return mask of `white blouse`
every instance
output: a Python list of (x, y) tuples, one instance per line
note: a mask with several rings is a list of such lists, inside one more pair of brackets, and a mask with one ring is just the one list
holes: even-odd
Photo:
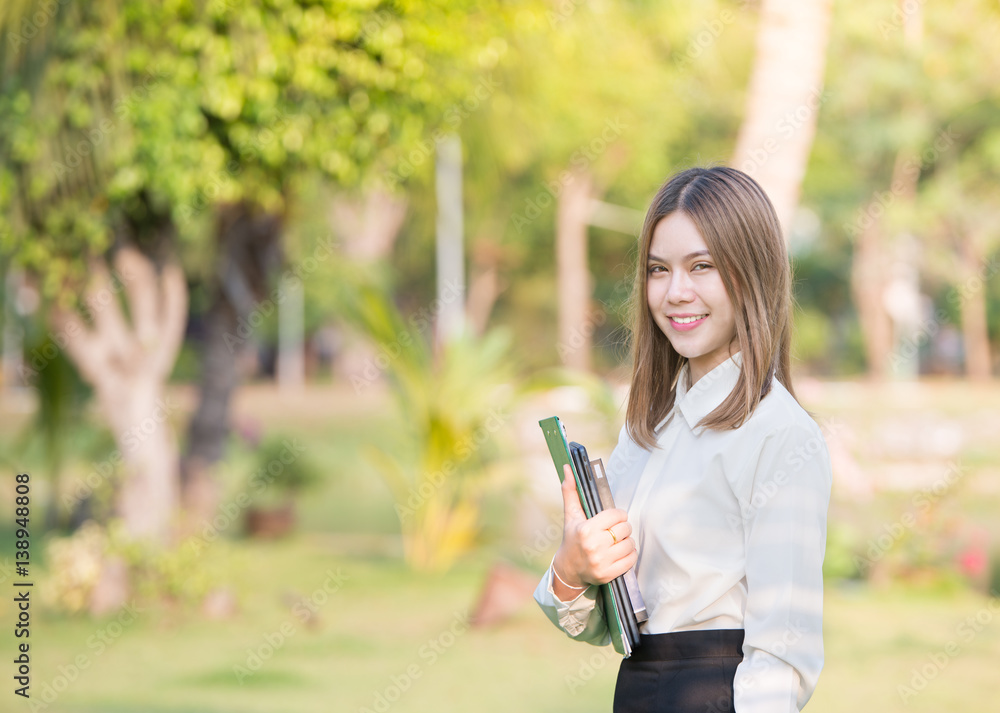
[[(717, 407), (736, 385), (741, 357), (739, 352), (704, 376), (689, 390), (686, 364), (678, 382), (675, 404), (658, 428), (657, 449), (650, 453), (633, 442), (624, 428), (606, 466), (616, 505), (627, 511), (638, 553), (636, 573), (649, 618), (639, 629), (645, 634), (717, 629), (745, 629), (743, 659), (734, 676), (734, 700), (736, 713), (781, 713), (799, 711), (813, 694), (824, 660), (822, 633), (823, 564), (832, 473), (827, 447), (820, 427), (777, 380), (751, 416), (739, 429), (723, 431), (695, 427), (699, 420)], [(573, 638), (602, 646), (611, 642), (600, 607), (594, 607), (598, 588), (593, 585), (569, 602), (562, 602), (554, 596), (550, 567), (533, 594), (549, 619)]]

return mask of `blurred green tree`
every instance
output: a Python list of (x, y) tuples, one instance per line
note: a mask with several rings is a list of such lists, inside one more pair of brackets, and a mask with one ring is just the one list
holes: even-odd
[[(54, 4), (43, 14), (30, 2), (5, 3), (0, 18), (0, 197), (0, 248), (33, 275), (52, 304), (54, 336), (92, 386), (116, 437), (126, 475), (118, 505), (132, 535), (167, 536), (177, 501), (178, 454), (163, 412), (163, 388), (183, 335), (187, 301), (183, 268), (217, 277), (215, 302), (210, 312), (201, 404), (193, 422), (192, 456), (210, 460), (227, 427), (228, 399), (233, 387), (233, 345), (241, 326), (282, 298), (266, 279), (280, 260), (280, 234), (301, 183), (317, 176), (341, 186), (374, 184), (422, 141), (425, 126), (465, 82), (483, 29), (491, 26), (481, 6), (470, 3), (265, 2), (261, 0), (149, 3), (128, 0), (102, 0), (92, 3)], [(140, 438), (129, 438), (150, 419), (161, 422)], [(331, 242), (320, 240), (315, 249), (330, 254)]]
[[(732, 138), (739, 124), (742, 92), (753, 42), (737, 29), (751, 14), (736, 1), (698, 5), (670, 2), (526, 6), (515, 18), (505, 49), (483, 88), (484, 98), (455, 107), (468, 159), (465, 180), (468, 233), (472, 244), (468, 312), (475, 329), (482, 333), (493, 312), (541, 347), (528, 357), (545, 366), (555, 359), (586, 369), (590, 363), (591, 344), (616, 330), (619, 310), (629, 295), (632, 265), (625, 267), (641, 222), (641, 213), (658, 184), (679, 166), (724, 159), (732, 152)], [(415, 221), (409, 222), (397, 261), (408, 274), (421, 274), (412, 262), (421, 259), (427, 246), (418, 233), (426, 233), (433, 214), (428, 190), (414, 195)], [(615, 257), (595, 272), (590, 267), (599, 251)], [(554, 339), (549, 320), (560, 324)], [(550, 284), (554, 264), (557, 285)]]
[[(981, 271), (996, 243), (988, 210), (995, 174), (990, 149), (998, 102), (996, 85), (988, 80), (984, 67), (997, 63), (990, 48), (1000, 17), (994, 4), (975, 0), (956, 9), (929, 7), (917, 2), (889, 8), (850, 3), (837, 5), (832, 53), (842, 59), (831, 67), (815, 155), (807, 176), (806, 192), (831, 226), (825, 237), (830, 243), (852, 248), (851, 288), (864, 343), (869, 374), (876, 379), (886, 378), (916, 355), (912, 348), (931, 340), (943, 324), (935, 312), (928, 318), (914, 300), (897, 300), (901, 273), (919, 272), (922, 285), (933, 287), (943, 280), (957, 286)], [(984, 290), (978, 290), (962, 301), (966, 348), (974, 372), (980, 375), (989, 361)], [(901, 373), (913, 371), (916, 364), (909, 364)]]
[[(920, 235), (927, 242), (921, 268), (926, 283), (947, 285), (945, 311), (958, 309), (963, 342), (965, 376), (981, 381), (991, 378), (993, 369), (988, 320), (987, 287), (997, 274), (1000, 245), (1000, 131), (996, 128), (1000, 111), (1000, 87), (987, 77), (1000, 69), (1000, 58), (993, 49), (1000, 22), (1000, 13), (995, 3), (971, 2), (949, 12), (929, 8), (931, 28), (925, 63), (933, 87), (927, 98), (936, 128), (934, 143), (926, 143), (921, 156), (934, 156), (933, 167), (921, 182), (914, 206), (903, 218), (905, 228)], [(936, 334), (943, 321), (936, 309), (932, 331)], [(926, 341), (935, 335), (918, 332), (914, 339)]]

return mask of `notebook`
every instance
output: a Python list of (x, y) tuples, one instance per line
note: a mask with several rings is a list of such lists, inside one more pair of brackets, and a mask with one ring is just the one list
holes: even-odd
[[(615, 507), (601, 459), (591, 462), (584, 447), (578, 443), (568, 441), (565, 428), (558, 417), (551, 417), (538, 422), (543, 431), (560, 483), (564, 477), (564, 464), (569, 464), (576, 480), (577, 491), (585, 514), (589, 519), (604, 509)], [(633, 568), (626, 573), (607, 584), (600, 585), (599, 599), (611, 636), (611, 641), (615, 651), (627, 659), (640, 641), (639, 624), (647, 619), (646, 609), (639, 591)]]

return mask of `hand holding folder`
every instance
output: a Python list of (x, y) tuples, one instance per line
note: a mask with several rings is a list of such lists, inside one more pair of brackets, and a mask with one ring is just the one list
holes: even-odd
[[(568, 464), (575, 480), (580, 503), (587, 518), (592, 518), (603, 510), (615, 507), (601, 460), (590, 461), (585, 448), (577, 443), (568, 443), (564, 427), (556, 416), (539, 422), (542, 429), (559, 478), (563, 480), (563, 467)], [(601, 586), (598, 603), (602, 608), (615, 650), (627, 658), (640, 640), (638, 625), (647, 619), (645, 607), (640, 595), (634, 571), (630, 570), (623, 575)]]

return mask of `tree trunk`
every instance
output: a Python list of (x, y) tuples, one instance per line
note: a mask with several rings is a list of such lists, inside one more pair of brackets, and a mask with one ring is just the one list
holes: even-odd
[(889, 248), (883, 228), (885, 211), (896, 201), (913, 201), (919, 176), (919, 164), (908, 151), (901, 150), (896, 157), (889, 191), (876, 192), (853, 227), (855, 242), (852, 258), (851, 287), (863, 337), (869, 376), (877, 382), (888, 378), (895, 339), (893, 321), (886, 307), (886, 293), (893, 263), (897, 258)]
[[(884, 303), (886, 265), (889, 257), (884, 247), (880, 219), (874, 219), (857, 235), (852, 258), (851, 287), (862, 333), (869, 376), (876, 381), (885, 381), (889, 371), (889, 358), (892, 348), (892, 324)], [(866, 212), (869, 217), (874, 200)]]
[(179, 454), (177, 444), (167, 420), (177, 406), (165, 397), (164, 380), (148, 377), (135, 379), (127, 393), (119, 392), (117, 402), (112, 406), (117, 412), (115, 431), (125, 434), (123, 456), (126, 475), (118, 495), (118, 509), (124, 520), (127, 531), (135, 535), (147, 535), (162, 539), (164, 533), (170, 533), (179, 502)]
[(962, 236), (961, 257), (965, 279), (960, 292), (961, 302), (961, 325), (965, 358), (966, 375), (972, 380), (985, 381), (991, 379), (991, 360), (986, 311), (985, 285), (979, 273), (982, 262), (982, 256), (976, 245), (974, 235), (967, 232)]
[(588, 371), (591, 366), (591, 339), (593, 328), (590, 312), (592, 281), (588, 267), (587, 244), (587, 226), (595, 191), (593, 177), (588, 172), (577, 172), (565, 186), (558, 199), (556, 234), (557, 287), (558, 291), (558, 340), (557, 349), (562, 362), (569, 367)]
[(351, 259), (372, 262), (384, 259), (389, 256), (406, 214), (407, 204), (406, 199), (383, 191), (375, 190), (360, 196), (338, 195), (332, 202), (329, 218), (332, 226), (342, 243), (345, 256)]
[(236, 312), (217, 285), (215, 297), (203, 322), (203, 337), (198, 406), (188, 426), (188, 443), (182, 469), (182, 500), (186, 516), (194, 527), (214, 516), (219, 497), (218, 486), (212, 474), (212, 466), (222, 458), (225, 441), (229, 432), (229, 402), (238, 382), (236, 361), (238, 355), (226, 340), (226, 335), (235, 335), (238, 325)]
[(831, 11), (831, 0), (763, 0), (757, 34), (756, 55), (746, 103), (746, 111), (732, 161), (733, 166), (750, 174), (760, 183), (771, 199), (787, 237), (796, 206), (815, 131), (817, 117), (822, 98), (823, 77)]
[(499, 270), (499, 259), (493, 255), (494, 251), (490, 251), (491, 254), (476, 262), (476, 266), (471, 275), (466, 305), (466, 312), (467, 320), (471, 333), (481, 337), (486, 331), (491, 313), (500, 294), (506, 286), (505, 282), (501, 280)]
[[(375, 190), (361, 195), (340, 194), (333, 199), (329, 215), (330, 225), (339, 239), (343, 254), (349, 260), (364, 263), (379, 261), (389, 257), (406, 215), (408, 206), (405, 198), (383, 191)], [(337, 326), (337, 332), (340, 349), (334, 365), (334, 372), (338, 377), (356, 384), (368, 384), (369, 380), (364, 375), (368, 366), (374, 362), (377, 354), (371, 343), (351, 331)]]
[(239, 204), (222, 209), (218, 224), (218, 233), (220, 257), (212, 303), (205, 318), (198, 406), (190, 422), (188, 446), (182, 467), (182, 501), (191, 526), (196, 527), (214, 516), (220, 494), (211, 469), (223, 456), (226, 439), (230, 431), (230, 401), (238, 382), (238, 358), (243, 350), (254, 343), (253, 333), (261, 318), (277, 308), (274, 299), (268, 293), (268, 277), (279, 263), (280, 217), (268, 214), (255, 214), (248, 205)]
[[(66, 350), (81, 374), (93, 387), (101, 409), (115, 437), (125, 476), (116, 498), (115, 511), (124, 521), (127, 534), (135, 538), (150, 538), (162, 543), (168, 541), (177, 507), (178, 455), (169, 420), (175, 406), (165, 399), (165, 385), (182, 342), (187, 314), (187, 291), (183, 273), (177, 264), (168, 264), (158, 276), (152, 261), (133, 247), (123, 247), (115, 255), (116, 274), (114, 282), (103, 260), (92, 264), (93, 278), (85, 294), (93, 325), (86, 325), (78, 313), (56, 308), (52, 316), (58, 330), (67, 335)], [(130, 320), (126, 318), (115, 295), (124, 286)]]

